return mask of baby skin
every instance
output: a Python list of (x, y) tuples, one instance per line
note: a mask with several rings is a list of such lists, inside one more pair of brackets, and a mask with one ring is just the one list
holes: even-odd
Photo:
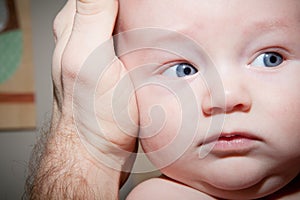
[[(299, 173), (300, 169), (300, 89), (300, 0), (253, 0), (249, 1), (233, 0), (121, 0), (118, 21), (116, 28), (118, 33), (135, 30), (132, 34), (125, 35), (116, 42), (117, 49), (121, 51), (120, 58), (130, 73), (133, 82), (137, 88), (136, 93), (141, 127), (139, 136), (143, 149), (150, 160), (164, 174), (165, 178), (154, 178), (138, 185), (129, 195), (127, 199), (257, 199), (300, 199)], [(138, 50), (122, 54), (122, 50), (133, 47)], [(159, 107), (157, 116), (153, 111), (155, 106)], [(141, 30), (141, 34), (135, 32)]]

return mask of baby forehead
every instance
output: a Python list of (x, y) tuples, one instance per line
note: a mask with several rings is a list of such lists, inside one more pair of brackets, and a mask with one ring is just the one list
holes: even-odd
[(207, 25), (219, 23), (226, 25), (230, 23), (239, 23), (237, 25), (243, 24), (248, 21), (265, 21), (269, 20), (278, 22), (300, 21), (300, 0), (255, 0), (247, 1), (233, 0), (212, 0), (208, 1), (202, 0), (120, 0), (120, 9), (118, 21), (118, 25), (120, 31), (137, 28), (150, 27), (158, 27), (174, 29), (180, 29), (184, 26), (199, 29), (204, 28), (203, 25)]

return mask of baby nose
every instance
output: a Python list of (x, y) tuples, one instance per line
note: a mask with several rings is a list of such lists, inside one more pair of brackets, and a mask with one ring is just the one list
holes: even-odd
[(222, 78), (222, 81), (218, 83), (222, 85), (217, 85), (213, 83), (208, 84), (207, 90), (204, 95), (202, 101), (202, 110), (205, 115), (210, 115), (223, 113), (240, 112), (246, 112), (250, 110), (252, 104), (250, 95), (245, 85), (245, 81), (240, 78), (234, 78), (234, 76)]

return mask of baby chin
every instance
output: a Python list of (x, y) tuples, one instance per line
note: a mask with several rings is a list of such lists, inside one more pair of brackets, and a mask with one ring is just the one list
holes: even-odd
[[(272, 193), (285, 185), (288, 180), (284, 181), (271, 173), (265, 171), (267, 170), (265, 166), (247, 162), (249, 160), (233, 158), (227, 158), (227, 160), (222, 162), (217, 162), (213, 164), (215, 165), (208, 164), (207, 168), (203, 168), (196, 173), (190, 174), (184, 177), (181, 175), (184, 173), (178, 174), (172, 172), (176, 172), (176, 170), (166, 170), (166, 175), (187, 185), (198, 190), (216, 197), (231, 199), (238, 199), (243, 198), (249, 199), (258, 198)], [(187, 171), (185, 174), (189, 173)], [(194, 171), (198, 169), (194, 169)]]

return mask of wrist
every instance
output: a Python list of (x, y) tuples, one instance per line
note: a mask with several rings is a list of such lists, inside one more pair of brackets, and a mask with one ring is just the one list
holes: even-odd
[[(52, 128), (50, 137), (48, 138), (47, 145), (45, 149), (33, 188), (32, 194), (39, 194), (41, 198), (49, 199), (50, 198), (63, 199), (67, 196), (73, 199), (117, 199), (120, 181), (121, 172), (108, 167), (91, 156), (82, 143), (74, 128), (72, 121), (68, 118), (61, 116), (57, 122), (55, 127)], [(47, 186), (42, 188), (39, 186)]]

